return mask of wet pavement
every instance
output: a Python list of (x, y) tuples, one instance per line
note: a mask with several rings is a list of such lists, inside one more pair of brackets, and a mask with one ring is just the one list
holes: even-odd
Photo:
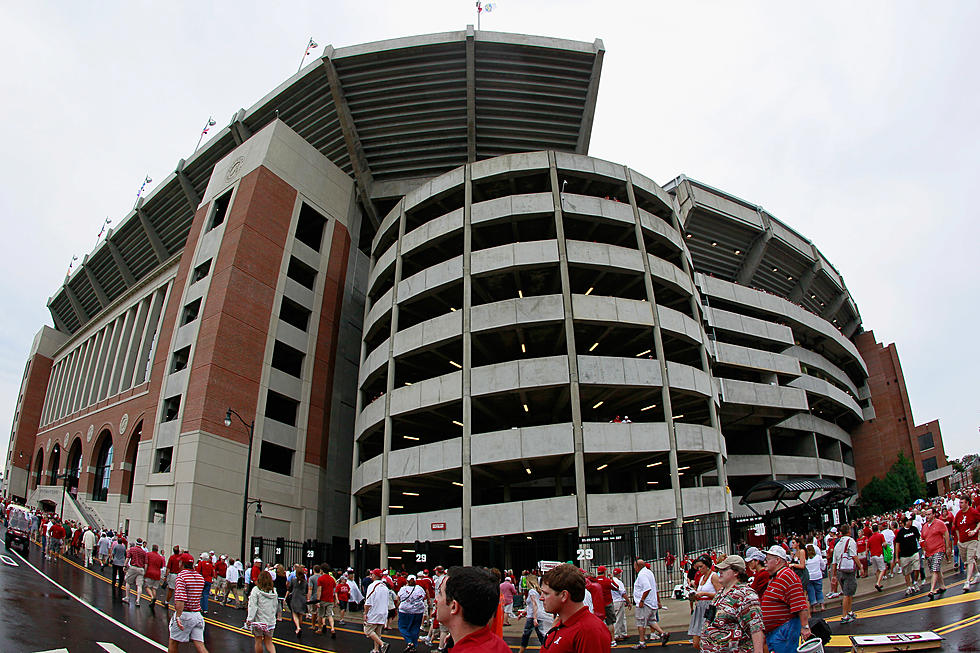
[[(128, 605), (113, 598), (107, 570), (87, 569), (70, 557), (56, 562), (45, 561), (37, 546), (33, 546), (26, 561), (16, 553), (5, 551), (0, 563), (0, 595), (4, 609), (0, 611), (0, 653), (40, 652), (97, 653), (126, 653), (166, 650), (169, 614), (159, 605), (151, 612), (144, 597), (143, 606), (136, 608), (133, 594)], [(930, 602), (924, 593), (905, 598), (901, 590), (877, 594), (855, 601), (858, 621), (841, 626), (839, 608), (823, 613), (835, 633), (830, 650), (850, 650), (848, 635), (889, 633), (932, 630), (944, 636), (943, 651), (980, 651), (980, 584), (970, 593), (961, 592), (962, 575), (951, 576), (945, 596)], [(337, 627), (337, 638), (315, 634), (306, 625), (302, 640), (297, 640), (290, 622), (281, 622), (274, 639), (278, 650), (317, 653), (366, 653), (372, 647), (360, 632), (360, 622)], [(253, 652), (253, 638), (241, 628), (245, 612), (211, 603), (204, 640), (210, 652)], [(686, 637), (686, 627), (667, 627), (674, 634), (668, 648), (676, 653), (694, 651)], [(394, 653), (399, 653), (405, 648), (396, 630), (388, 630), (385, 638)], [(671, 602), (671, 619), (664, 619), (665, 624), (683, 619), (687, 603)], [(509, 644), (519, 644), (519, 632), (514, 625), (507, 629)], [(627, 648), (635, 638), (617, 648)], [(426, 653), (427, 647), (419, 646), (420, 653)], [(194, 650), (188, 643), (182, 650)]]

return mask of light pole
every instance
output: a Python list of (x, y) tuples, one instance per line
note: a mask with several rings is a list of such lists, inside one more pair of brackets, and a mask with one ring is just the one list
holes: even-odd
[(245, 477), (245, 485), (243, 499), (242, 525), (241, 534), (241, 560), (245, 560), (246, 550), (246, 539), (247, 513), (249, 502), (248, 496), (249, 492), (249, 487), (251, 463), (252, 448), (254, 432), (254, 420), (248, 423), (240, 414), (228, 407), (224, 421), (225, 427), (231, 427), (233, 414), (241, 423), (248, 428), (249, 433), (247, 461)]

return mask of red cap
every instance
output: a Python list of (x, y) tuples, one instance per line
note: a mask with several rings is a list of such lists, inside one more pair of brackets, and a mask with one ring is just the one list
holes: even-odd
[(624, 571), (622, 569), (617, 567), (613, 570), (613, 574), (616, 575), (620, 574)]
[(597, 572), (600, 574), (604, 574), (606, 571), (606, 567), (601, 565), (597, 568)]
[(370, 573), (373, 575), (381, 576), (383, 574), (382, 573), (381, 569), (375, 568), (377, 569), (373, 569)]

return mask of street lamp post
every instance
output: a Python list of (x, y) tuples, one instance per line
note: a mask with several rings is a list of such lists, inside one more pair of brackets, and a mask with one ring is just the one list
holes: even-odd
[(225, 427), (231, 427), (233, 414), (241, 423), (248, 428), (249, 433), (247, 461), (245, 477), (245, 484), (243, 500), (241, 539), (241, 560), (245, 560), (247, 551), (246, 544), (247, 513), (249, 502), (249, 487), (252, 449), (254, 432), (254, 420), (248, 423), (240, 414), (228, 407), (224, 421)]

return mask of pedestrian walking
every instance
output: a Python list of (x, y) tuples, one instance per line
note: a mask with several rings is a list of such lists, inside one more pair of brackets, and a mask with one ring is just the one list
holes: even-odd
[(960, 510), (956, 513), (954, 519), (961, 564), (966, 572), (962, 589), (966, 593), (977, 580), (974, 576), (974, 572), (980, 562), (980, 545), (978, 545), (978, 532), (980, 532), (980, 511), (970, 505), (969, 501), (965, 496), (959, 499)]
[(104, 571), (105, 566), (109, 561), (110, 551), (113, 543), (113, 539), (109, 537), (107, 532), (103, 531), (97, 543), (98, 548), (98, 552), (97, 556), (101, 567)]
[(95, 532), (91, 528), (87, 528), (82, 536), (82, 544), (84, 551), (84, 565), (88, 567), (92, 566), (93, 561), (93, 557), (96, 552), (97, 538)]
[(805, 640), (810, 638), (809, 621), (809, 609), (805, 595), (796, 573), (788, 566), (789, 556), (785, 549), (777, 545), (766, 551), (766, 568), (770, 575), (770, 581), (760, 601), (766, 642), (770, 653), (796, 653), (801, 634)]
[(659, 603), (656, 579), (652, 572), (646, 565), (645, 560), (637, 559), (634, 563), (634, 570), (636, 575), (633, 587), (633, 600), (636, 607), (635, 612), (635, 617), (638, 635), (638, 643), (632, 647), (636, 649), (646, 648), (646, 640), (645, 633), (647, 628), (659, 634), (661, 645), (665, 647), (670, 635), (659, 626)]
[(155, 606), (162, 580), (163, 568), (167, 562), (159, 552), (159, 546), (156, 544), (152, 544), (151, 551), (146, 554), (146, 564), (143, 582), (143, 586), (147, 591), (149, 598), (149, 605), (151, 612), (155, 612)]
[(285, 602), (291, 612), (291, 616), (295, 629), (295, 633), (298, 639), (302, 638), (301, 618), (306, 612), (306, 598), (308, 589), (305, 572), (303, 568), (296, 569), (294, 578), (287, 586), (287, 590), (285, 598)]
[(806, 566), (807, 572), (809, 576), (809, 582), (806, 590), (811, 608), (811, 612), (824, 610), (823, 577), (826, 566), (826, 559), (816, 551), (817, 550), (813, 544), (806, 544), (806, 551), (807, 555)]
[(926, 509), (926, 521), (921, 530), (921, 539), (924, 553), (928, 561), (928, 566), (931, 572), (931, 579), (930, 590), (928, 594), (930, 601), (936, 596), (945, 593), (946, 588), (941, 567), (944, 557), (952, 558), (952, 547), (949, 532), (946, 525), (941, 519), (937, 519), (935, 509), (931, 507)]
[[(380, 636), (388, 620), (388, 587), (385, 582), (381, 580), (383, 572), (379, 569), (372, 569), (369, 575), (371, 582), (365, 591), (364, 610), (364, 622), (363, 629), (366, 637), (374, 643), (373, 651), (387, 653), (389, 645), (383, 642)], [(497, 600), (495, 595), (494, 600), (494, 606)]]
[(535, 633), (540, 645), (544, 645), (547, 633), (551, 628), (553, 621), (552, 615), (545, 610), (541, 594), (541, 589), (536, 576), (528, 575), (524, 577), (528, 587), (528, 593), (526, 599), (526, 618), (519, 653), (525, 652), (529, 642), (531, 632)]
[(419, 634), (424, 615), (426, 602), (426, 594), (424, 589), (417, 584), (417, 579), (415, 575), (409, 575), (406, 580), (406, 584), (398, 592), (398, 628), (406, 644), (406, 653), (414, 653), (418, 643)]
[(126, 586), (125, 579), (127, 556), (127, 549), (124, 543), (124, 538), (120, 535), (112, 545), (110, 552), (110, 556), (112, 568), (112, 587), (114, 596), (118, 592), (120, 597), (124, 602), (129, 603), (125, 596)]
[(226, 581), (224, 594), (221, 598), (221, 604), (228, 606), (228, 595), (234, 597), (236, 609), (242, 607), (243, 603), (241, 592), (241, 586), (243, 583), (243, 574), (242, 567), (240, 562), (232, 558), (229, 561), (226, 571)]
[[(713, 563), (710, 556), (702, 555), (693, 563), (698, 571), (698, 575), (695, 581), (695, 592), (694, 596), (696, 603), (690, 619), (688, 633), (692, 638), (692, 642), (695, 649), (699, 649), (701, 633), (703, 629), (706, 611), (717, 591), (721, 589), (721, 582), (719, 576), (712, 569)], [(781, 549), (785, 555), (785, 550), (780, 547), (772, 547)], [(790, 557), (786, 554), (787, 562)]]
[(848, 623), (855, 620), (856, 616), (852, 609), (853, 596), (857, 593), (857, 576), (859, 569), (857, 545), (853, 535), (853, 527), (844, 524), (841, 528), (841, 535), (835, 544), (833, 551), (832, 578), (842, 594), (842, 616), (841, 623)]
[(193, 561), (185, 558), (181, 560), (182, 568), (176, 579), (174, 596), (175, 611), (169, 624), (169, 632), (168, 653), (177, 653), (180, 643), (192, 642), (198, 653), (207, 653), (207, 649), (204, 644), (204, 636), (205, 624), (201, 610), (200, 601), (204, 585), (204, 580), (193, 568)]
[(763, 653), (765, 646), (762, 612), (759, 598), (747, 583), (746, 561), (738, 555), (730, 555), (715, 566), (722, 586), (710, 603), (714, 610), (712, 618), (706, 619), (700, 640), (700, 653)]
[(261, 571), (256, 582), (253, 586), (248, 599), (248, 609), (244, 627), (250, 630), (255, 641), (255, 652), (260, 653), (264, 651), (271, 653), (277, 653), (273, 640), (274, 630), (276, 626), (279, 607), (279, 598), (275, 590), (271, 574), (267, 571)]
[(614, 621), (614, 640), (618, 642), (628, 638), (628, 633), (626, 617), (626, 608), (630, 603), (630, 599), (623, 582), (621, 578), (623, 571), (621, 568), (614, 568), (612, 578), (614, 585), (611, 591), (613, 601)]
[(329, 565), (324, 564), (321, 568), (322, 572), (317, 579), (315, 585), (311, 585), (311, 593), (320, 602), (316, 604), (318, 628), (317, 632), (323, 635), (327, 625), (329, 624), (331, 638), (336, 638), (335, 621), (335, 614), (337, 587), (337, 583), (330, 571)]
[(136, 595), (135, 606), (140, 607), (141, 591), (144, 580), (147, 557), (146, 551), (136, 543), (127, 549), (126, 556), (126, 579), (122, 602), (128, 604), (128, 592), (131, 587)]

